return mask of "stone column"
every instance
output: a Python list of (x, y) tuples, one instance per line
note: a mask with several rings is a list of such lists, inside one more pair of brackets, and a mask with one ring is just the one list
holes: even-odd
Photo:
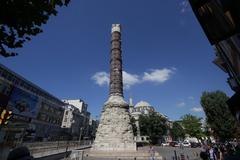
[(121, 41), (121, 29), (120, 24), (113, 24), (112, 27), (112, 32), (111, 45), (111, 49), (110, 68), (110, 93), (109, 91), (110, 96), (119, 96), (123, 97), (123, 90), (122, 71), (122, 60)]
[(136, 144), (134, 141), (134, 137), (132, 127), (130, 121), (130, 117), (128, 109), (129, 107), (128, 103), (124, 101), (123, 96), (122, 68), (121, 43), (121, 29), (120, 24), (113, 24), (112, 27), (111, 49), (110, 68), (110, 81), (109, 96), (108, 100), (104, 105), (96, 135), (96, 138), (92, 147), (92, 150), (99, 151), (136, 151)]

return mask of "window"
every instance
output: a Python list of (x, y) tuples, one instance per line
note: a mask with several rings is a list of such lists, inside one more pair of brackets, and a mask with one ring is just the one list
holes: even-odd
[(12, 81), (12, 75), (8, 74), (7, 79), (10, 81)]
[(47, 117), (46, 116), (44, 113), (40, 113), (39, 116), (39, 120), (44, 121), (45, 121)]
[(16, 79), (15, 84), (18, 85), (19, 83), (19, 79)]
[(5, 95), (10, 95), (11, 91), (11, 90), (10, 86), (9, 86), (5, 88)]
[(7, 77), (7, 73), (5, 72), (3, 72), (2, 75), (3, 78), (6, 78)]

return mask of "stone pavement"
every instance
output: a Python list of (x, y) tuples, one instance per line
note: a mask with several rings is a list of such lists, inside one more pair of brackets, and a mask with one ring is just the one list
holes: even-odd
[[(173, 159), (175, 156), (174, 150), (175, 152), (176, 150), (177, 158), (177, 159), (181, 160), (181, 155), (183, 155), (185, 159), (186, 160), (201, 160), (199, 156), (200, 152), (200, 148), (187, 148), (181, 149), (178, 147), (163, 147), (155, 146), (155, 150), (162, 156), (161, 160), (173, 160)], [(84, 160), (138, 160), (139, 158), (134, 159), (134, 157), (130, 158), (125, 158), (121, 157), (120, 159), (119, 157), (105, 158), (107, 157), (103, 158), (104, 157), (98, 158), (88, 157), (84, 156), (83, 159)], [(140, 151), (148, 151), (149, 147), (144, 147), (137, 149)], [(151, 159), (148, 157), (143, 158), (147, 160)], [(160, 160), (161, 159), (154, 159), (156, 160)]]
[[(187, 148), (181, 149), (178, 147), (166, 147), (156, 146), (154, 147), (157, 152), (163, 157), (163, 160), (173, 160), (173, 157), (175, 157), (175, 152), (173, 151), (176, 151), (177, 157), (179, 159), (181, 159), (181, 155), (184, 155), (185, 160), (200, 160), (200, 156), (199, 158), (200, 152), (200, 148)], [(139, 150), (146, 150), (149, 148), (147, 147), (141, 147), (143, 148), (139, 148)]]

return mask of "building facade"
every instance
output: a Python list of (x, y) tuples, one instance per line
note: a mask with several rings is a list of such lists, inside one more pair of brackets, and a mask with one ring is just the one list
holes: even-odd
[(62, 130), (61, 128), (62, 120), (64, 112), (64, 103), (60, 100), (31, 82), (4, 66), (0, 64), (0, 107), (8, 110), (13, 112), (13, 115), (8, 124), (1, 128), (0, 133), (2, 138), (0, 142), (9, 143), (25, 141), (30, 141), (37, 140), (41, 141), (45, 139), (49, 140), (53, 140), (61, 137)]
[(210, 43), (214, 46), (216, 53), (216, 58), (213, 62), (221, 69), (228, 74), (229, 77), (227, 81), (231, 88), (235, 93), (230, 99), (227, 103), (228, 103), (230, 109), (234, 116), (240, 121), (240, 1), (238, 0), (189, 0), (191, 6), (193, 10)]
[(65, 108), (63, 118), (61, 127), (64, 128), (71, 128), (73, 123), (75, 122), (73, 118), (74, 106), (68, 105), (66, 105)]
[(90, 118), (89, 125), (89, 136), (91, 140), (94, 140), (96, 136), (97, 128), (99, 124), (99, 121), (96, 119)]
[[(72, 116), (70, 115), (65, 115), (63, 122), (62, 126), (65, 128), (69, 128), (68, 131), (74, 140), (75, 139), (85, 139), (87, 140), (91, 138), (90, 129), (90, 124), (89, 126), (90, 120), (90, 116), (91, 116), (90, 112), (87, 111), (88, 107), (88, 103), (87, 105), (83, 100), (79, 99), (74, 99), (76, 100), (61, 100), (69, 107), (66, 107), (65, 112), (66, 113), (67, 111), (67, 114), (69, 110), (68, 108), (70, 107), (72, 111)], [(64, 125), (69, 122), (70, 125), (66, 125), (66, 127), (64, 127)], [(65, 124), (64, 120), (66, 120), (66, 122)]]
[(64, 103), (72, 105), (76, 107), (79, 111), (79, 112), (83, 113), (87, 112), (88, 107), (88, 103), (87, 105), (83, 100), (79, 99), (76, 99), (72, 100), (62, 100)]

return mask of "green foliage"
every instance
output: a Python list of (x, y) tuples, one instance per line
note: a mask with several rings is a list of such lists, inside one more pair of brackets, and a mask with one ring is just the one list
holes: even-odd
[(202, 124), (201, 122), (201, 118), (199, 118), (190, 114), (187, 114), (182, 117), (181, 116), (182, 121), (183, 122), (181, 122), (184, 129), (185, 133), (192, 137), (197, 137), (195, 138), (201, 139), (203, 135), (202, 129), (201, 128)]
[(9, 51), (16, 48), (21, 48), (26, 41), (30, 41), (32, 36), (35, 36), (43, 31), (41, 28), (42, 24), (46, 24), (49, 19), (50, 15), (57, 15), (56, 7), (60, 5), (60, 7), (64, 5), (67, 6), (70, 0), (1, 0), (0, 3), (0, 55), (6, 57), (13, 56), (17, 55), (17, 53)]
[(141, 135), (145, 136), (149, 136), (151, 141), (151, 143), (155, 144), (159, 141), (157, 140), (163, 137), (162, 136), (166, 134), (167, 130), (167, 128), (166, 119), (155, 113), (151, 113), (148, 115), (140, 115), (139, 120), (139, 124)]
[(134, 136), (137, 136), (137, 132), (136, 119), (135, 121), (134, 117), (130, 117), (130, 122), (132, 126)]
[(237, 130), (236, 126), (236, 122), (234, 118), (231, 114), (226, 102), (229, 99), (225, 93), (220, 91), (216, 91), (214, 92), (203, 92), (202, 96), (201, 97), (201, 104), (203, 108), (206, 115), (206, 119), (209, 126), (213, 131), (213, 134), (221, 141), (229, 140), (230, 139), (234, 136), (233, 133)]
[(185, 132), (183, 128), (179, 122), (173, 122), (172, 129), (171, 127), (170, 132), (174, 141), (183, 140), (185, 137)]

